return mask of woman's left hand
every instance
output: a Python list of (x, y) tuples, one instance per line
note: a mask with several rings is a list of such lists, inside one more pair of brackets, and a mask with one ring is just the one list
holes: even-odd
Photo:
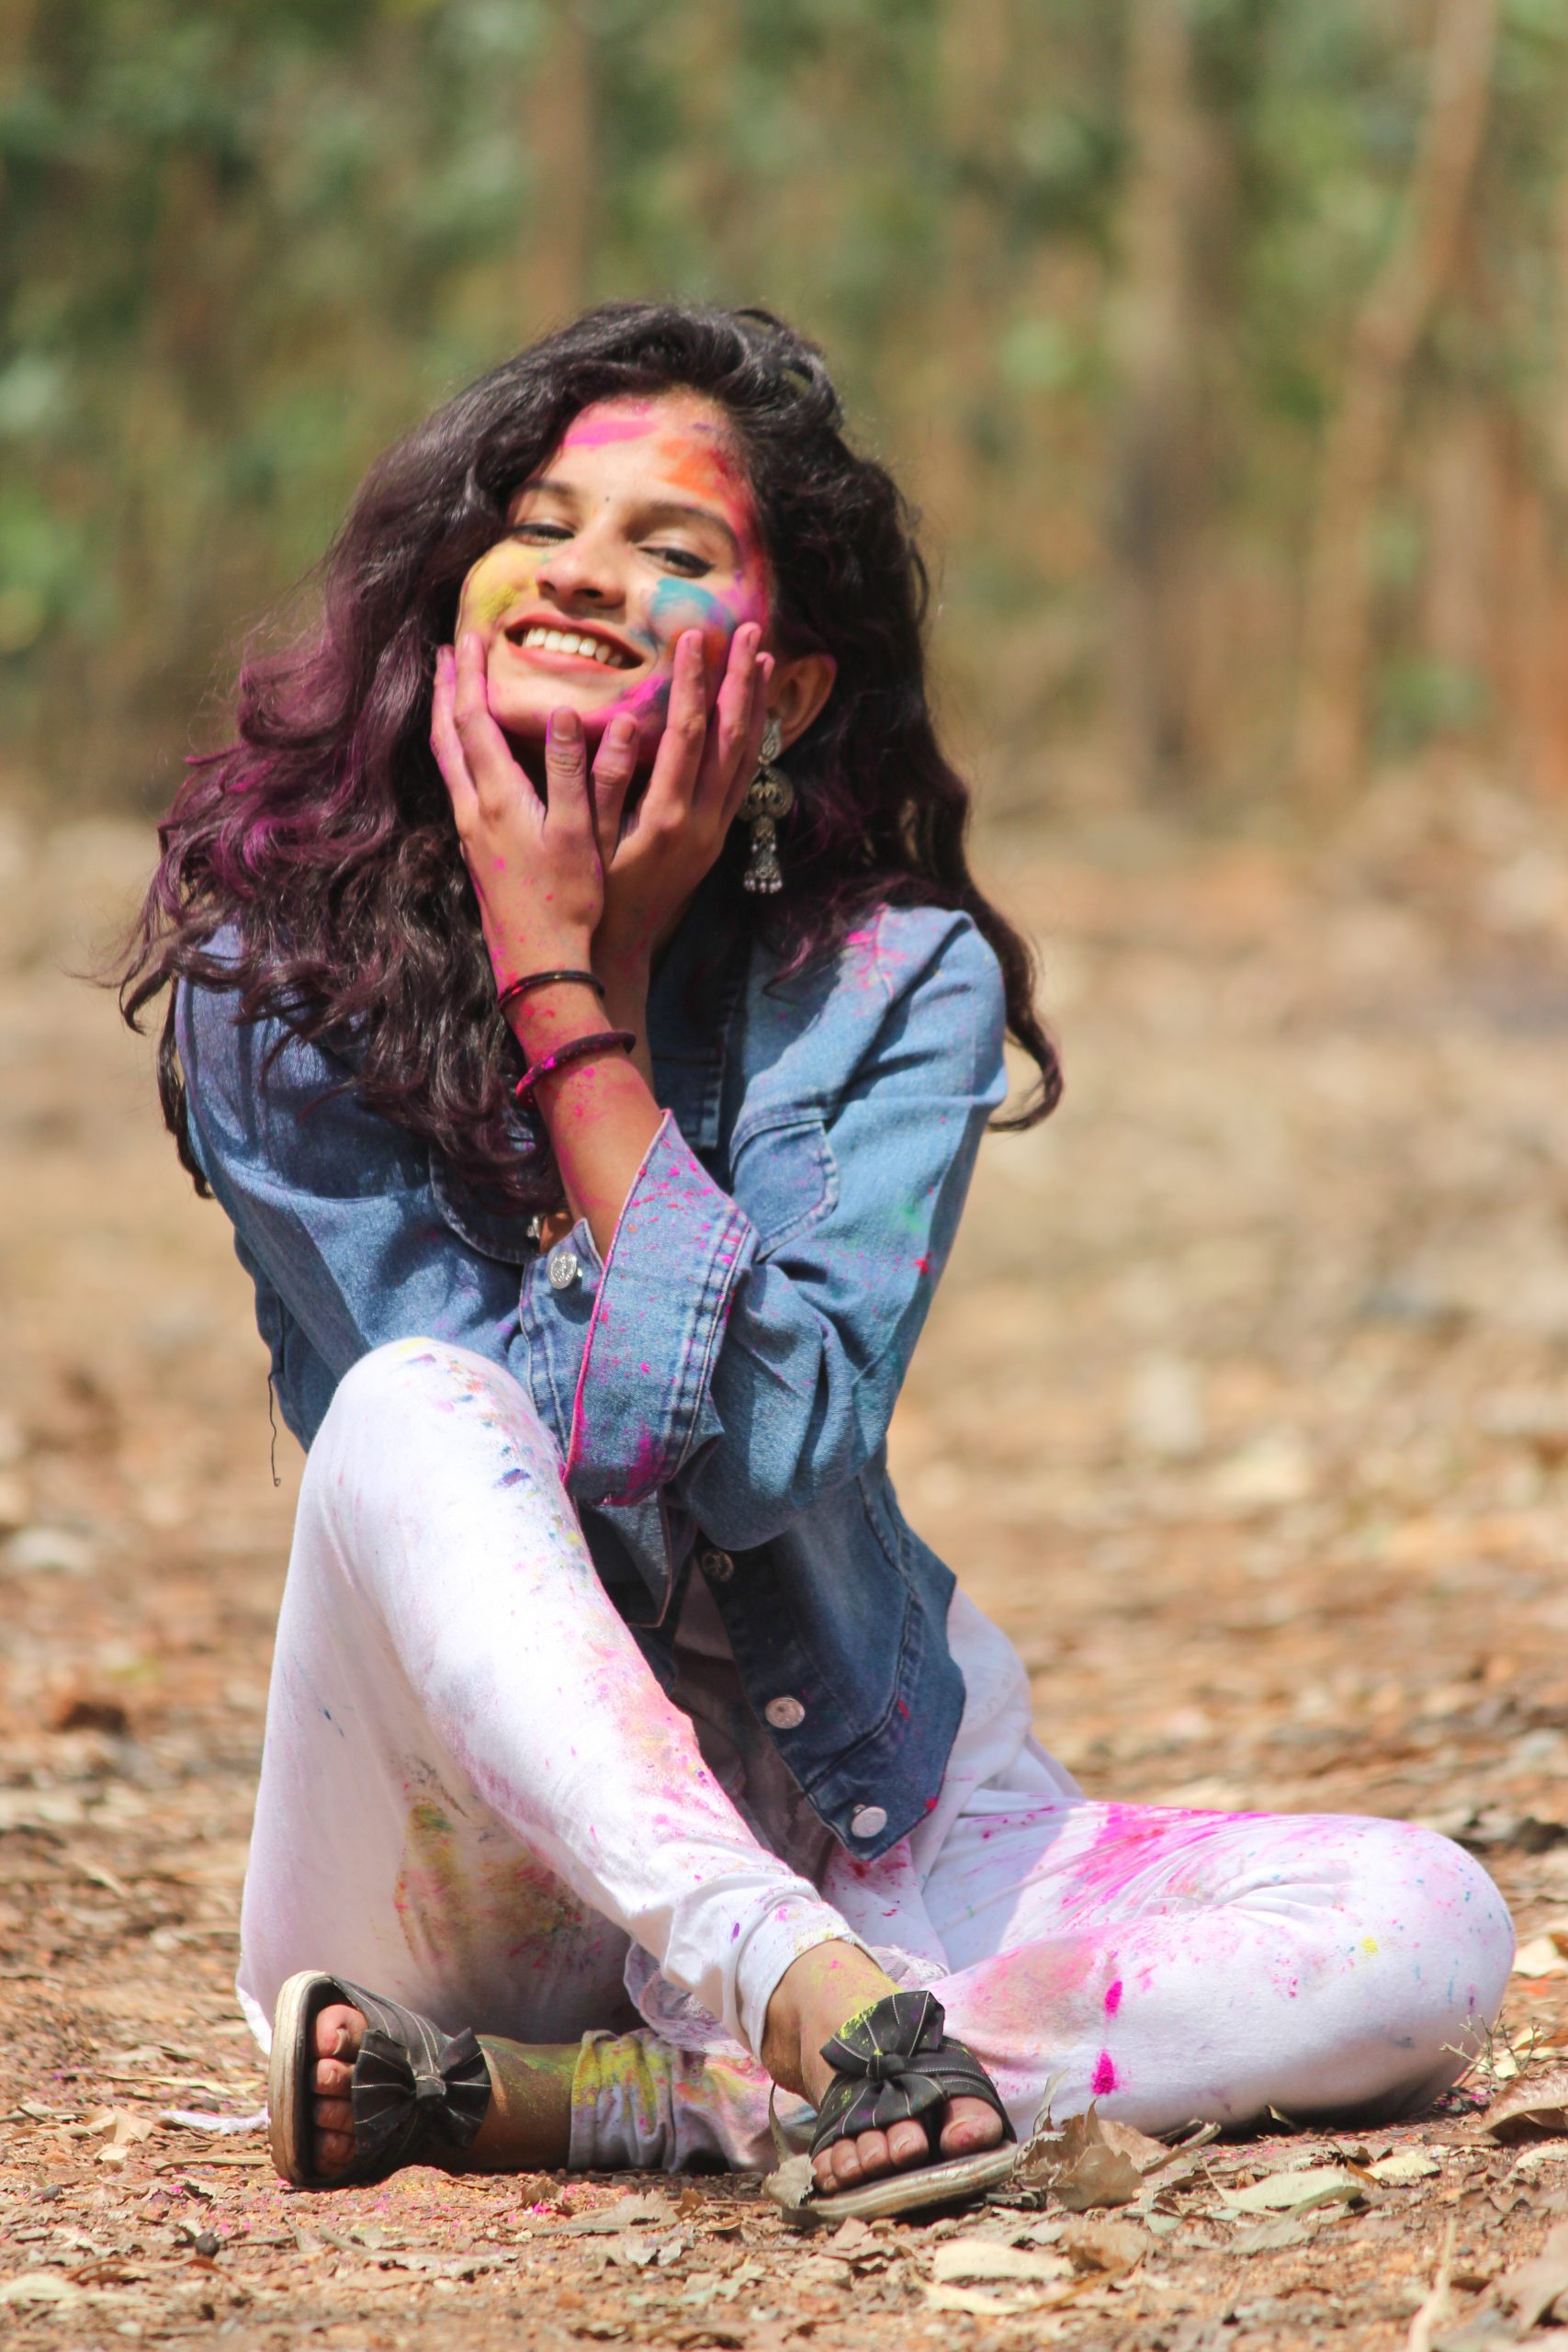
[(632, 776), (629, 764), (608, 773), (597, 763), (593, 783), (595, 827), (604, 870), (604, 906), (593, 943), (594, 966), (616, 997), (645, 986), (654, 950), (717, 857), (754, 772), (766, 720), (773, 657), (759, 651), (761, 629), (746, 623), (735, 634), (712, 717), (707, 713), (701, 634), (688, 630), (677, 642), (667, 720), (645, 790), (627, 815), (626, 805)]

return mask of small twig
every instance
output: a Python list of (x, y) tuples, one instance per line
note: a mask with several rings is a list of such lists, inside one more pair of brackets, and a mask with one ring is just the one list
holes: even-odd
[(1449, 2313), (1450, 2299), (1450, 2279), (1457, 2229), (1457, 2218), (1450, 2217), (1432, 2287), (1412, 2318), (1404, 2352), (1431, 2352), (1433, 2331)]
[(1222, 2126), (1218, 2121), (1212, 2121), (1201, 2126), (1189, 2137), (1174, 2145), (1162, 2156), (1142, 2169), (1141, 2177), (1148, 2180), (1179, 2157), (1189, 2154), (1208, 2144), (1219, 2135)]

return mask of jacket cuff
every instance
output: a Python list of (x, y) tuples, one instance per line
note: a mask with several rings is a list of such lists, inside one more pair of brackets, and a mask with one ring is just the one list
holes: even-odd
[(594, 1293), (574, 1400), (567, 1460), (568, 1488), (580, 1500), (622, 1504), (635, 1502), (674, 1477), (705, 1425), (710, 1380), (735, 1283), (753, 1255), (757, 1239), (749, 1220), (702, 1167), (666, 1111), (628, 1192)]

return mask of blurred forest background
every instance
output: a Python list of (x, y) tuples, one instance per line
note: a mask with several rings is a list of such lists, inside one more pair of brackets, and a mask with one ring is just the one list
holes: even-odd
[(146, 811), (164, 799), (192, 733), (210, 732), (240, 638), (318, 556), (367, 459), (445, 393), (591, 298), (671, 290), (775, 306), (825, 343), (863, 439), (894, 460), (924, 508), (940, 570), (940, 651), (961, 746), (982, 760), (999, 816), (1102, 793), (1205, 808), (1332, 809), (1377, 762), (1460, 744), (1537, 791), (1568, 787), (1568, 0), (0, 0), (0, 698), (14, 796), (55, 808)]

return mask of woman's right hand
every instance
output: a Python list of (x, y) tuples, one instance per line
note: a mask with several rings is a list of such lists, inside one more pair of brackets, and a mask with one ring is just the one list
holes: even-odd
[[(547, 794), (542, 797), (514, 756), (489, 707), (483, 641), (475, 631), (464, 630), (455, 649), (443, 647), (437, 656), (432, 711), (432, 747), (449, 793), (461, 849), (479, 902), (483, 931), (500, 989), (531, 970), (588, 967), (593, 935), (604, 910), (604, 883), (580, 718), (570, 710), (553, 713), (545, 752)], [(606, 729), (594, 766), (595, 779), (630, 770), (637, 744), (635, 723), (617, 719)]]

